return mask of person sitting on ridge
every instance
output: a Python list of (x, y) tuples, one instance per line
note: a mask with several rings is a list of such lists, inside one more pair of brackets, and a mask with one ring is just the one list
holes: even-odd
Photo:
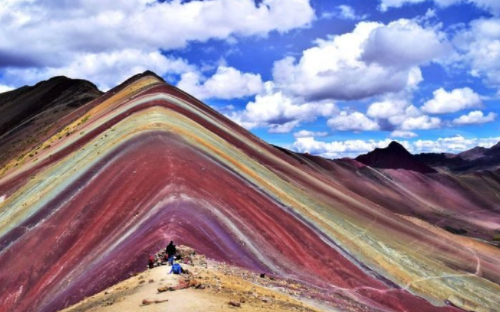
[(166, 251), (168, 258), (168, 262), (172, 267), (176, 253), (176, 248), (172, 240), (169, 245), (166, 247)]
[(171, 272), (170, 270), (169, 274), (180, 274), (185, 273), (185, 271), (180, 264), (179, 261), (174, 261), (176, 262), (172, 265)]
[(148, 259), (148, 266), (150, 269), (154, 268), (155, 264), (155, 259), (153, 255), (150, 255)]

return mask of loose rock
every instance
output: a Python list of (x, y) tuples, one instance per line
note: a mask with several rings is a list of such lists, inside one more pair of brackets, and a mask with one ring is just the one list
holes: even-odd
[(143, 305), (159, 304), (160, 303), (167, 302), (168, 300), (169, 299), (159, 300), (153, 300), (143, 299), (142, 304)]

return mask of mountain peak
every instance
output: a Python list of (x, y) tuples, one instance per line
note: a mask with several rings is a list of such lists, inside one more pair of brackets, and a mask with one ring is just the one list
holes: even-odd
[(403, 145), (396, 141), (392, 141), (387, 147), (386, 149), (392, 151), (396, 151), (409, 153)]
[(483, 157), (485, 153), (487, 150), (486, 148), (478, 146), (475, 147), (459, 154), (458, 155), (458, 156), (465, 160), (472, 160), (477, 159)]
[(425, 173), (435, 173), (435, 170), (420, 162), (410, 153), (406, 149), (403, 145), (393, 140), (386, 148), (377, 148), (373, 151), (363, 155), (358, 156), (356, 160), (364, 164), (375, 168), (390, 169), (402, 169)]
[(395, 141), (392, 141), (388, 146), (388, 148), (403, 148), (404, 150), (403, 144), (402, 146), (399, 142)]
[(147, 70), (145, 71), (141, 74), (139, 75), (148, 76), (146, 75), (154, 76), (160, 78), (162, 78), (154, 72), (150, 70)]
[(128, 79), (127, 81), (133, 80), (145, 77), (153, 77), (163, 82), (165, 82), (165, 81), (161, 76), (150, 70), (147, 70), (143, 72), (135, 75)]

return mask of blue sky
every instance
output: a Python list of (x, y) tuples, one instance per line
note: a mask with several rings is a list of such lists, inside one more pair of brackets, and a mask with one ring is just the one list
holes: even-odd
[(0, 92), (59, 75), (91, 80), (105, 91), (136, 73), (149, 69), (202, 100), (268, 142), (301, 152), (307, 152), (333, 158), (358, 155), (397, 140), (413, 152), (460, 152), (478, 145), (489, 147), (499, 142), (500, 50), (500, 2), (496, 0), (261, 0), (160, 1), (146, 0), (100, 1), (96, 0), (4, 0), (0, 4)]

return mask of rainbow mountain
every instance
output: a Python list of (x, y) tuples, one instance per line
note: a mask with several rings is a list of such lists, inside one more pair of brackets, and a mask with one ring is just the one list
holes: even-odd
[[(500, 250), (495, 244), (500, 234), (500, 173), (498, 169), (457, 174), (431, 170), (423, 172), (397, 168), (377, 168), (352, 159), (332, 160), (292, 152), (269, 145), (195, 98), (166, 83), (154, 73), (145, 71), (104, 94), (87, 82), (58, 77), (38, 85), (0, 94), (0, 111), (6, 110), (16, 118), (1, 120), (0, 177), (0, 311), (58, 311), (143, 270), (149, 255), (164, 247), (169, 240), (189, 246), (213, 259), (252, 270), (291, 279), (318, 291), (315, 299), (339, 311), (500, 311)], [(12, 103), (23, 103), (27, 109), (20, 109)]]

